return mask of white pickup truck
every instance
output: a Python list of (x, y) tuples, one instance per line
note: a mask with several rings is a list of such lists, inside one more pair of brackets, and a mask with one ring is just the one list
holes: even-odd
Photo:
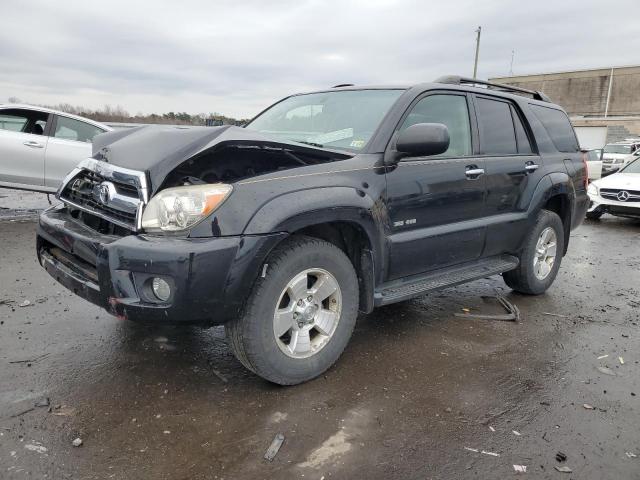
[(604, 176), (618, 171), (635, 159), (640, 155), (640, 139), (631, 138), (622, 141), (605, 145), (602, 156), (602, 173)]

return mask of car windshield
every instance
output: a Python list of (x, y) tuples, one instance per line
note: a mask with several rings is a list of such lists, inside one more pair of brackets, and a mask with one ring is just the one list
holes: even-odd
[(640, 174), (640, 159), (637, 159), (632, 162), (628, 164), (625, 168), (624, 168), (620, 171), (626, 173), (631, 173)]
[(247, 127), (276, 138), (322, 147), (360, 151), (365, 147), (385, 115), (403, 91), (395, 89), (335, 91), (292, 96), (276, 104), (254, 119)]
[(604, 148), (604, 153), (619, 154), (630, 154), (631, 152), (631, 146), (627, 145), (621, 145), (609, 144), (611, 145), (606, 145)]
[(599, 151), (594, 150), (590, 150), (587, 154), (588, 156), (588, 160), (591, 161), (595, 161), (600, 160), (600, 158)]

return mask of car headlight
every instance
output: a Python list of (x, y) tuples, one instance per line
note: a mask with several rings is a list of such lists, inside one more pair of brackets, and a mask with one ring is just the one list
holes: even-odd
[(595, 195), (593, 196), (598, 196), (599, 194), (598, 188), (594, 183), (590, 183), (588, 186), (587, 190), (588, 194)]
[(172, 232), (186, 230), (217, 209), (231, 193), (232, 185), (220, 184), (185, 186), (165, 189), (154, 196), (145, 208), (142, 217), (142, 228), (148, 232), (159, 231)]
[(615, 159), (614, 162), (616, 164), (624, 163), (624, 159)]

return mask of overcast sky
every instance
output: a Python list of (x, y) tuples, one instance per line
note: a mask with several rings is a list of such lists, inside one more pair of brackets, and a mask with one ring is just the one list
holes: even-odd
[(0, 0), (0, 103), (13, 96), (27, 102), (45, 104), (69, 103), (94, 108), (120, 105), (133, 114), (171, 111), (218, 112), (237, 117), (249, 117), (288, 93), (330, 86), (339, 83), (373, 84), (386, 83), (414, 83), (431, 80), (443, 74), (472, 75), (476, 26), (483, 25), (479, 69), (480, 78), (509, 75), (511, 52), (515, 49), (514, 74), (522, 74), (640, 63), (640, 0), (519, 0), (430, 1), (396, 0), (174, 0), (168, 1)]

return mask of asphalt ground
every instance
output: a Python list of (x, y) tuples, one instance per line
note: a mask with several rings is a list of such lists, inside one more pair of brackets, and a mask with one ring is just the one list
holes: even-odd
[[(35, 257), (35, 212), (48, 204), (45, 196), (0, 190), (0, 479), (38, 478), (107, 479), (379, 479), (501, 479), (521, 474), (530, 478), (640, 479), (640, 295), (640, 222), (606, 216), (597, 222), (587, 222), (572, 234), (570, 247), (554, 286), (542, 297), (514, 295), (497, 276), (376, 310), (373, 314), (360, 317), (351, 342), (337, 364), (317, 380), (288, 388), (272, 385), (245, 370), (232, 355), (222, 329), (150, 327), (119, 320), (66, 291), (42, 270)], [(503, 313), (492, 297), (501, 294), (521, 310), (520, 322), (514, 322), (458, 317), (455, 313)], [(284, 443), (271, 463), (262, 457), (277, 433), (284, 434)], [(513, 465), (526, 466), (527, 473), (517, 474)], [(560, 473), (555, 467), (568, 467), (573, 473)], [(566, 461), (556, 461), (558, 451), (566, 455)], [(77, 448), (71, 443), (79, 437), (83, 444)]]

